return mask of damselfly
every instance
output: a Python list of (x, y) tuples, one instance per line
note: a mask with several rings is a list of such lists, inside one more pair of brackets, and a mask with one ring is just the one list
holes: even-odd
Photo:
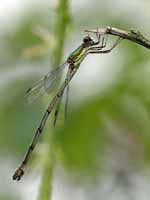
[(84, 59), (88, 54), (99, 54), (108, 53), (116, 47), (120, 40), (120, 36), (111, 48), (102, 50), (106, 47), (107, 40), (104, 34), (97, 33), (96, 32), (97, 41), (94, 41), (89, 35), (83, 38), (83, 42), (82, 43), (78, 48), (73, 51), (64, 63), (54, 70), (46, 75), (36, 84), (27, 91), (29, 99), (33, 100), (42, 95), (46, 92), (50, 93), (54, 87), (55, 84), (59, 78), (64, 68), (68, 66), (67, 74), (63, 84), (61, 86), (58, 90), (56, 94), (53, 98), (44, 114), (38, 127), (36, 130), (31, 143), (29, 146), (24, 158), (21, 164), (15, 172), (13, 176), (13, 180), (15, 180), (19, 181), (23, 175), (24, 173), (25, 168), (34, 149), (40, 136), (43, 131), (46, 122), (50, 114), (56, 105), (54, 124), (55, 122), (56, 124), (57, 115), (58, 117), (59, 106), (65, 89), (69, 87), (69, 83), (77, 71), (80, 65)]

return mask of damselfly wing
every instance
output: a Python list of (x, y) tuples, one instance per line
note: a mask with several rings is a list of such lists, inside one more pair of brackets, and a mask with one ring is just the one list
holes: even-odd
[(60, 65), (60, 66), (53, 70), (49, 72), (41, 79), (37, 82), (31, 87), (27, 90), (26, 97), (28, 102), (30, 103), (34, 101), (38, 98), (46, 93), (48, 94), (55, 90), (57, 85), (58, 85), (59, 82), (64, 69), (68, 64), (69, 63), (65, 62), (64, 63)]

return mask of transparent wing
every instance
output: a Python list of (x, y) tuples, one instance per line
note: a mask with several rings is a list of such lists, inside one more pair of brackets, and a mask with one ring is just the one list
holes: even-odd
[(54, 119), (53, 126), (55, 127), (59, 113), (61, 101), (62, 101), (63, 93), (60, 97), (56, 106), (56, 109), (54, 115)]
[(67, 118), (68, 111), (69, 97), (69, 92), (70, 88), (69, 85), (69, 81), (71, 77), (71, 71), (72, 70), (68, 69), (67, 80), (68, 78), (68, 83), (66, 87), (66, 93), (65, 106), (65, 110), (64, 108), (65, 113), (64, 111), (65, 121)]
[[(71, 70), (72, 69), (68, 68), (68, 73), (67, 71), (66, 79), (64, 80), (68, 80), (68, 83), (66, 87), (68, 88), (66, 88), (67, 90), (67, 96), (65, 104), (65, 118), (67, 114), (68, 99), (69, 95), (68, 97), (69, 89), (69, 82), (71, 75)], [(54, 116), (54, 124), (53, 122), (54, 126), (55, 127), (57, 120), (60, 108), (60, 106), (64, 92), (64, 90), (62, 94), (63, 95), (61, 95), (57, 104)]]
[(27, 90), (27, 94), (26, 97), (28, 101), (28, 102), (32, 102), (36, 100), (38, 98), (46, 93), (49, 93), (53, 91), (56, 87), (59, 81), (61, 76), (64, 69), (67, 65), (67, 62), (65, 62), (62, 64), (57, 68), (51, 71), (47, 74), (30, 88)]

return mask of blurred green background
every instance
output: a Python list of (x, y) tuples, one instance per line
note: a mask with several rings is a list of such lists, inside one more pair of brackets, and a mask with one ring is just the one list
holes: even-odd
[[(134, 28), (139, 30), (150, 40), (150, 29), (149, 25), (150, 17), (150, 2), (146, 0), (124, 1), (119, 0), (91, 1), (77, 1), (73, 0), (68, 2), (69, 8), (64, 6), (60, 12), (62, 16), (58, 13), (59, 0), (43, 1), (5, 0), (0, 5), (0, 93), (0, 165), (0, 200), (49, 199), (42, 196), (42, 187), (42, 174), (47, 163), (53, 166), (53, 176), (46, 176), (53, 183), (51, 199), (56, 200), (70, 200), (101, 199), (140, 199), (148, 200), (150, 194), (149, 189), (150, 179), (149, 174), (150, 146), (150, 52), (146, 48), (125, 40), (110, 54), (102, 55), (90, 55), (82, 63), (78, 72), (73, 79), (71, 84), (68, 119), (64, 124), (62, 105), (56, 129), (53, 128), (50, 118), (44, 131), (45, 136), (41, 137), (23, 178), (19, 183), (12, 182), (12, 175), (19, 162), (21, 161), (44, 111), (52, 96), (46, 96), (31, 104), (26, 103), (25, 91), (37, 80), (53, 68), (53, 63), (59, 63), (60, 57), (63, 62), (67, 57), (82, 41), (84, 35), (83, 30), (89, 28), (112, 26), (127, 30)], [(65, 8), (69, 14), (69, 20), (64, 37), (64, 47), (62, 51), (62, 56), (54, 49), (59, 46), (57, 38), (62, 36), (60, 30), (54, 26), (58, 19), (66, 15)], [(109, 36), (108, 47), (116, 38)], [(49, 153), (49, 146), (53, 154)], [(59, 29), (64, 29), (62, 24)], [(48, 166), (49, 172), (52, 167)]]

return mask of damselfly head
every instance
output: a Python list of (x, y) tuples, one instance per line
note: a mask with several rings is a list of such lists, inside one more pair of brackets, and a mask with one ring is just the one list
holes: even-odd
[(83, 38), (83, 43), (87, 46), (89, 46), (95, 42), (93, 40), (89, 35)]

